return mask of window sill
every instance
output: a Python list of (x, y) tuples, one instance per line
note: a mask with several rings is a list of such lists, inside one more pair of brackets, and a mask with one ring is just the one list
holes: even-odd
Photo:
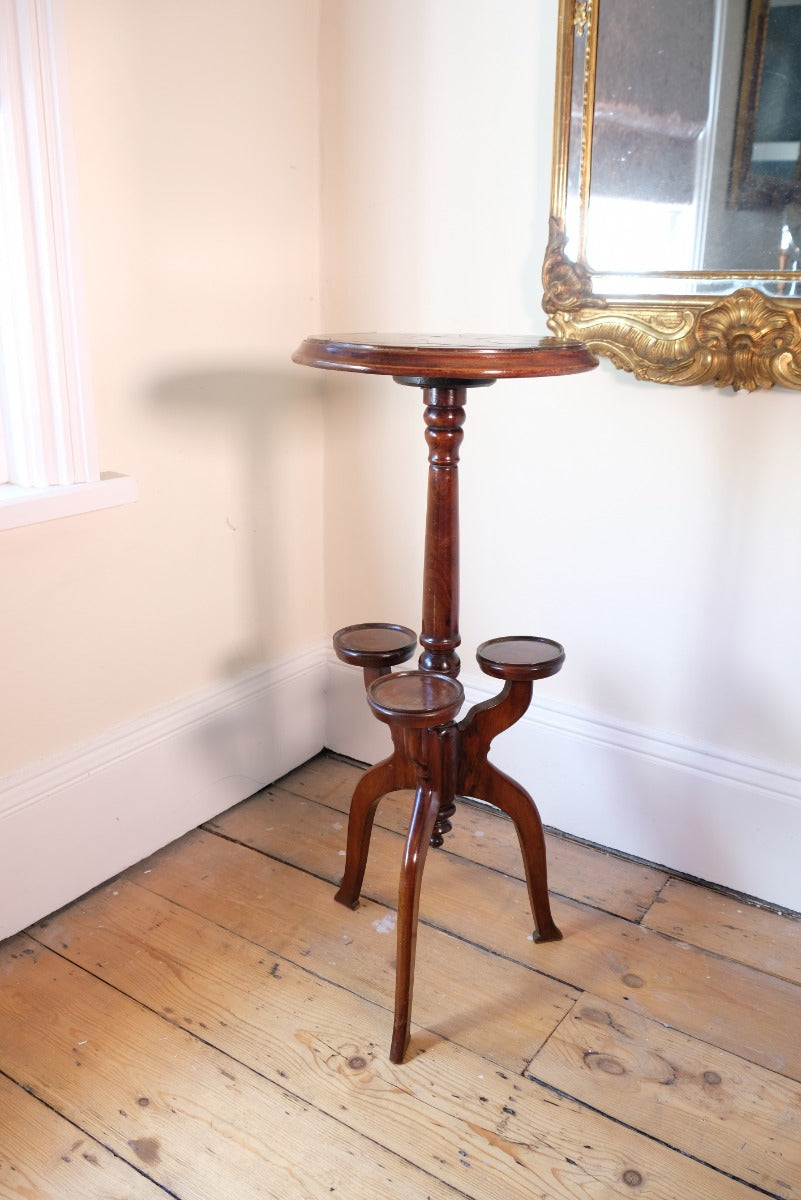
[(138, 496), (135, 480), (131, 477), (104, 472), (98, 482), (39, 488), (25, 488), (10, 484), (0, 485), (0, 531), (134, 502)]

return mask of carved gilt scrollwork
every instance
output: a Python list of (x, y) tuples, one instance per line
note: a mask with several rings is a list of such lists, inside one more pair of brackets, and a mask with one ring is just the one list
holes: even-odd
[[(585, 257), (583, 230), (589, 204), (595, 84), (595, 53), (600, 5), (576, 0), (560, 0), (554, 160), (549, 238), (543, 266), (543, 304), (552, 333), (578, 339), (639, 379), (681, 385), (711, 384), (750, 391), (778, 386), (801, 390), (801, 299), (789, 294), (775, 296), (766, 293), (795, 290), (791, 272), (766, 272), (764, 292), (743, 272), (738, 272), (745, 285), (737, 288), (738, 274), (687, 272), (687, 294), (603, 295)], [(577, 182), (571, 183), (571, 199), (580, 209), (573, 234), (580, 246), (575, 262), (567, 255), (565, 223), (568, 189), (568, 158), (571, 153), (579, 158)], [(584, 94), (580, 129), (576, 132), (575, 96)], [(582, 77), (573, 81), (575, 44), (583, 47), (574, 68)], [(719, 286), (718, 295), (706, 290)]]
[(639, 301), (635, 307), (609, 300), (601, 307), (577, 306), (550, 311), (548, 325), (557, 335), (581, 339), (595, 352), (608, 356), (617, 367), (633, 373), (637, 379), (681, 385), (706, 384), (750, 390), (780, 386), (801, 389), (801, 323), (797, 312), (787, 301), (773, 300), (752, 288), (743, 288), (713, 302), (691, 299), (662, 303), (656, 300)]
[(579, 34), (585, 34), (589, 20), (589, 0), (575, 0), (575, 5), (573, 21), (574, 27)]
[(595, 299), (592, 294), (592, 277), (587, 269), (567, 258), (565, 252), (566, 241), (563, 220), (551, 215), (549, 226), (549, 238), (542, 273), (544, 291), (543, 306), (546, 312), (553, 312), (557, 310), (575, 311), (587, 305), (603, 306), (603, 301)]

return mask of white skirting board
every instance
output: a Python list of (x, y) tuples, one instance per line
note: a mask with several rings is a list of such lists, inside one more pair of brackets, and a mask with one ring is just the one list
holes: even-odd
[[(572, 835), (794, 911), (801, 911), (801, 775), (767, 764), (733, 757), (715, 748), (680, 742), (651, 731), (616, 725), (599, 717), (542, 701), (536, 694), (526, 717), (494, 741), (491, 761), (518, 781), (534, 796), (545, 824)], [(360, 673), (329, 658), (327, 747), (357, 759), (374, 763), (392, 749), (385, 728), (369, 714), (363, 695)], [(468, 704), (484, 700), (500, 691), (481, 676), (462, 675)]]
[(0, 938), (8, 936), (51, 912), (256, 791), (321, 751), (325, 740), (326, 653), (319, 644), (127, 724), (57, 756), (0, 779)]
[[(360, 672), (336, 663), (323, 646), (316, 646), (163, 709), (0, 780), (0, 939), (24, 928), (293, 769), (326, 747), (362, 761), (374, 762), (391, 749), (387, 729), (371, 716), (364, 700)], [(783, 907), (801, 912), (801, 874), (797, 867), (801, 833), (801, 778), (796, 774), (618, 725), (539, 700), (518, 724), (495, 740), (491, 758), (533, 793), (546, 825)], [(481, 676), (463, 677), (469, 704), (495, 693)]]

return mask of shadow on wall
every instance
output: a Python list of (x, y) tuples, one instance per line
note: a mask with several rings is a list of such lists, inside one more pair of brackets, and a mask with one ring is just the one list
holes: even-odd
[(313, 377), (292, 369), (277, 371), (255, 366), (251, 368), (231, 367), (172, 374), (152, 383), (147, 397), (161, 417), (186, 427), (182, 435), (191, 444), (193, 433), (202, 432), (207, 445), (216, 445), (233, 465), (228, 481), (237, 498), (234, 522), (226, 515), (227, 528), (235, 535), (243, 612), (237, 619), (240, 640), (219, 668), (223, 677), (236, 677), (251, 668), (279, 659), (299, 647), (306, 647), (319, 638), (322, 625), (322, 443), (320, 401)]
[(345, 372), (319, 371), (325, 404), (327, 492), (326, 497), (326, 588), (331, 629), (363, 621), (398, 622), (419, 630), (427, 476), (423, 394), (418, 388), (400, 386), (389, 378), (355, 376)]

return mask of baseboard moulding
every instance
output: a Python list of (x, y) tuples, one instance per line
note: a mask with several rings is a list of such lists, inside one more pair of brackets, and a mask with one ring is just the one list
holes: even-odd
[[(324, 645), (318, 645), (257, 668), (0, 779), (0, 938), (10, 936), (249, 796), (327, 748), (357, 761), (375, 762), (391, 750), (387, 728), (373, 719), (364, 700), (361, 673), (339, 663)], [(535, 698), (526, 716), (494, 743), (491, 759), (533, 793), (545, 824), (569, 835), (790, 911), (801, 912), (801, 880), (797, 868), (797, 848), (801, 842), (801, 777), (773, 765), (744, 759)], [(494, 694), (481, 676), (463, 675), (468, 706)]]
[[(498, 737), (490, 752), (492, 761), (528, 789), (537, 802), (544, 824), (572, 836), (794, 913), (801, 910), (801, 875), (798, 870), (798, 847), (801, 843), (801, 776), (776, 765), (734, 756), (719, 748), (691, 743), (656, 731), (628, 726), (602, 716), (539, 699), (535, 692), (534, 703), (518, 724)], [(327, 747), (348, 757), (372, 763), (390, 751), (383, 727), (372, 719), (364, 701), (360, 674), (329, 657), (329, 697)], [(496, 693), (480, 675), (462, 672), (467, 707)]]
[(67, 903), (263, 787), (317, 754), (325, 743), (325, 651), (315, 646), (263, 665), (110, 731), (67, 751), (0, 778), (0, 938), (7, 937)]

